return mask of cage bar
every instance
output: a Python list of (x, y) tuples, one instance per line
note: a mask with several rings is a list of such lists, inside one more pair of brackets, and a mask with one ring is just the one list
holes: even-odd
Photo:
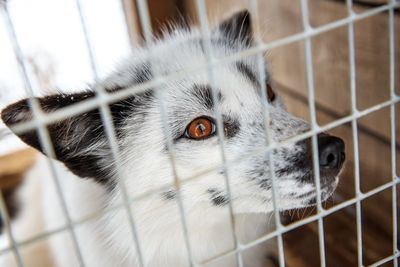
[[(363, 252), (362, 235), (362, 225), (361, 221), (362, 217), (360, 200), (358, 198), (362, 193), (360, 189), (360, 178), (359, 155), (358, 132), (357, 118), (351, 121), (352, 125), (353, 148), (354, 152), (354, 164), (355, 186), (355, 195), (357, 199), (356, 206), (357, 239), (357, 248), (358, 266), (363, 266)], [(348, 25), (348, 35), (349, 57), (350, 83), (351, 106), (352, 114), (357, 114), (358, 110), (356, 104), (356, 76), (355, 51), (354, 26), (352, 20)], [(348, 16), (350, 17), (354, 16), (354, 12), (352, 8), (353, 3), (352, 0), (347, 0), (347, 8)]]
[[(321, 196), (320, 177), (318, 145), (317, 135), (316, 131), (319, 127), (317, 123), (316, 114), (315, 100), (314, 93), (314, 82), (313, 73), (312, 50), (311, 37), (305, 38), (305, 50), (306, 66), (307, 80), (308, 98), (308, 102), (310, 113), (311, 131), (316, 132), (312, 136), (313, 167), (317, 197), (317, 207), (318, 213), (321, 213), (323, 209), (322, 205)], [(320, 266), (325, 267), (326, 266), (325, 247), (324, 235), (323, 220), (323, 216), (318, 217), (318, 227), (320, 262)], [(309, 23), (308, 7), (307, 0), (301, 0), (301, 7), (303, 22), (304, 32), (312, 32), (313, 30)]]
[[(395, 99), (396, 95), (395, 90), (395, 35), (394, 6), (389, 11), (389, 40), (390, 62), (390, 94), (391, 100)], [(398, 217), (397, 210), (397, 186), (395, 182), (392, 187), (392, 216), (393, 224), (392, 222), (393, 232), (393, 266), (396, 267), (398, 266), (398, 230), (397, 221)], [(396, 156), (396, 111), (395, 102), (390, 105), (391, 136), (391, 153), (392, 181), (394, 182), (399, 180), (396, 173), (396, 163), (397, 165)], [(395, 0), (391, 1), (394, 5)]]

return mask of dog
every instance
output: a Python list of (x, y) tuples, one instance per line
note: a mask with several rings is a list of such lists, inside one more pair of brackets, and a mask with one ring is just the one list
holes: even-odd
[[(118, 150), (118, 161), (113, 155), (99, 107), (46, 125), (54, 155), (49, 154), (41, 142), (37, 131), (16, 132), (20, 139), (44, 154), (28, 174), (19, 194), (21, 212), (12, 224), (15, 240), (21, 241), (37, 233), (52, 231), (57, 233), (41, 241), (43, 251), (48, 251), (52, 265), (62, 267), (79, 266), (79, 254), (86, 266), (140, 266), (141, 261), (145, 266), (189, 266), (190, 262), (207, 266), (236, 266), (238, 258), (232, 251), (238, 242), (244, 244), (260, 237), (268, 231), (267, 215), (274, 212), (273, 192), (275, 192), (277, 210), (282, 211), (315, 205), (317, 197), (314, 178), (311, 140), (287, 142), (267, 150), (267, 134), (273, 145), (310, 130), (310, 124), (288, 113), (281, 98), (274, 91), (267, 67), (264, 75), (259, 75), (256, 55), (214, 65), (211, 80), (210, 73), (203, 66), (207, 66), (207, 50), (199, 29), (192, 27), (188, 29), (175, 29), (146, 48), (139, 48), (111, 74), (88, 89), (75, 93), (60, 93), (36, 98), (44, 113), (50, 113), (97, 96), (95, 88), (101, 87), (107, 94), (116, 94), (152, 81), (158, 77), (179, 73), (189, 69), (196, 70), (161, 82), (148, 90), (135, 93), (108, 104)], [(234, 14), (210, 30), (210, 44), (215, 58), (225, 58), (254, 46), (251, 17), (247, 10)], [(330, 197), (336, 188), (345, 158), (344, 143), (340, 138), (322, 133), (317, 136), (318, 140), (321, 197), (322, 201)], [(12, 129), (15, 124), (32, 120), (33, 114), (28, 100), (24, 99), (5, 108), (1, 114), (3, 121)], [(241, 258), (246, 266), (265, 266), (267, 248), (261, 245), (241, 252)], [(38, 250), (28, 246), (21, 252), (24, 261), (36, 262), (33, 258), (42, 257)], [(48, 159), (45, 155), (50, 156), (60, 184), (59, 192), (47, 165)], [(68, 216), (64, 214), (60, 191), (64, 198)], [(91, 218), (73, 226), (71, 222), (77, 222), (86, 216)], [(127, 195), (132, 200), (129, 205), (123, 205)], [(222, 120), (218, 128), (217, 113)], [(233, 225), (229, 206), (233, 212)], [(95, 212), (100, 212), (97, 216), (89, 216)]]

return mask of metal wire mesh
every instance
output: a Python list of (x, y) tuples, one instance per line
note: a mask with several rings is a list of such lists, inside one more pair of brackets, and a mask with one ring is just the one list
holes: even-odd
[[(324, 231), (324, 217), (355, 204), (356, 209), (358, 266), (364, 266), (363, 254), (361, 201), (371, 196), (390, 188), (392, 189), (393, 241), (392, 255), (376, 262), (370, 266), (379, 266), (391, 261), (398, 267), (397, 208), (397, 194), (396, 187), (400, 180), (396, 173), (396, 103), (400, 102), (400, 96), (396, 94), (395, 81), (395, 33), (394, 12), (400, 5), (399, 1), (393, 0), (386, 4), (361, 13), (354, 13), (352, 1), (347, 0), (347, 17), (315, 28), (310, 25), (307, 0), (300, 0), (303, 23), (303, 31), (299, 33), (267, 43), (262, 42), (258, 24), (254, 28), (256, 45), (248, 50), (220, 59), (214, 58), (210, 38), (210, 30), (204, 0), (196, 0), (196, 4), (207, 61), (205, 65), (165, 76), (157, 72), (157, 67), (151, 66), (156, 78), (133, 88), (110, 94), (102, 88), (98, 88), (96, 97), (61, 109), (48, 114), (43, 112), (38, 102), (34, 100), (30, 101), (33, 112), (33, 120), (15, 125), (13, 130), (20, 133), (33, 129), (39, 130), (40, 140), (48, 155), (54, 155), (52, 144), (45, 126), (64, 118), (83, 113), (99, 106), (107, 137), (115, 161), (119, 164), (119, 152), (108, 104), (146, 90), (159, 87), (168, 80), (179, 78), (202, 69), (206, 69), (212, 86), (216, 84), (213, 69), (228, 62), (232, 62), (242, 57), (257, 56), (259, 77), (263, 79), (264, 72), (263, 55), (265, 51), (299, 41), (305, 41), (305, 66), (307, 77), (308, 99), (311, 124), (311, 130), (280, 143), (275, 143), (269, 138), (268, 127), (264, 127), (266, 141), (265, 146), (252, 153), (230, 161), (225, 158), (224, 138), (221, 113), (217, 107), (216, 112), (218, 135), (227, 191), (229, 197), (231, 193), (229, 175), (230, 167), (240, 161), (251, 156), (271, 151), (275, 148), (311, 137), (312, 143), (313, 155), (318, 155), (317, 134), (351, 122), (354, 148), (355, 197), (328, 209), (322, 207), (318, 157), (313, 156), (313, 163), (317, 196), (317, 214), (285, 226), (280, 221), (278, 204), (276, 200), (275, 186), (272, 182), (276, 230), (248, 243), (241, 244), (235, 234), (235, 218), (233, 214), (234, 207), (229, 201), (229, 209), (234, 245), (234, 249), (220, 254), (203, 262), (197, 262), (193, 259), (187, 226), (185, 207), (179, 192), (181, 184), (197, 179), (221, 166), (210, 166), (210, 168), (184, 180), (179, 177), (175, 169), (174, 145), (166, 133), (168, 150), (174, 171), (174, 183), (162, 186), (132, 197), (127, 194), (124, 183), (120, 184), (123, 194), (123, 203), (89, 215), (78, 220), (71, 220), (62, 190), (58, 180), (59, 175), (51, 160), (49, 162), (54, 178), (67, 225), (50, 232), (43, 233), (22, 242), (16, 241), (11, 230), (4, 200), (0, 194), (0, 208), (11, 246), (0, 251), (0, 255), (12, 251), (15, 255), (19, 266), (25, 266), (19, 249), (60, 232), (70, 231), (77, 257), (81, 266), (85, 266), (85, 260), (82, 256), (75, 229), (79, 225), (114, 209), (125, 208), (129, 217), (135, 248), (139, 257), (139, 265), (144, 266), (144, 260), (142, 256), (134, 219), (129, 207), (133, 202), (172, 187), (177, 190), (177, 198), (190, 266), (199, 266), (212, 262), (221, 257), (235, 254), (239, 266), (244, 266), (241, 254), (246, 250), (270, 239), (277, 238), (278, 242), (279, 264), (285, 267), (285, 261), (282, 234), (312, 222), (318, 222), (320, 266), (326, 266)], [(349, 68), (350, 72), (351, 114), (325, 125), (318, 125), (315, 104), (312, 53), (312, 37), (343, 26), (348, 26)], [(355, 47), (354, 28), (353, 23), (384, 12), (388, 12), (390, 53), (390, 99), (363, 110), (357, 110)], [(358, 131), (357, 120), (386, 107), (390, 107), (392, 175), (391, 181), (364, 193), (360, 189), (360, 177)], [(26, 69), (26, 65), (7, 5), (3, 4), (2, 15), (5, 21), (28, 96), (32, 96), (32, 85)], [(152, 32), (146, 0), (138, 0), (137, 5), (146, 43), (150, 46), (152, 42)], [(78, 10), (90, 60), (94, 78), (98, 79), (96, 66), (86, 26), (85, 18), (82, 12), (80, 0), (76, 0)], [(260, 15), (257, 6), (259, 1), (251, 0), (250, 11), (257, 23)], [(273, 159), (269, 154), (271, 174), (274, 182)], [(266, 105), (266, 90), (262, 90), (262, 104)], [(160, 112), (165, 115), (165, 108), (160, 101)], [(264, 112), (264, 126), (268, 120), (268, 113)], [(213, 91), (212, 97), (216, 99), (217, 93)], [(164, 128), (168, 127), (164, 120)]]

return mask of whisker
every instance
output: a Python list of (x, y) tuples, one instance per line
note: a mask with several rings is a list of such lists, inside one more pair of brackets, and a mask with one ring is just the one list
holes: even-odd
[(302, 219), (305, 217), (306, 209), (307, 208), (303, 208)]
[(315, 206), (311, 207), (311, 208), (308, 214), (307, 213), (307, 217), (308, 217), (312, 214), (315, 209)]

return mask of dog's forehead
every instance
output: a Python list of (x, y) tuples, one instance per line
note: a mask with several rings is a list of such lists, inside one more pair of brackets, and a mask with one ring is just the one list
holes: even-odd
[[(213, 66), (214, 80), (222, 79), (226, 78), (224, 74), (229, 73), (241, 74), (239, 79), (250, 78), (255, 83), (257, 79), (256, 56), (248, 56), (234, 60), (228, 58), (240, 52), (246, 47), (236, 46), (232, 42), (224, 37), (214, 34), (210, 40), (211, 48), (211, 56), (207, 54), (208, 50), (207, 45), (203, 43), (201, 35), (196, 29), (190, 32), (178, 31), (169, 35), (161, 42), (157, 43), (147, 51), (152, 54), (154, 63), (152, 67), (157, 73), (167, 76), (177, 74), (182, 78), (182, 74), (187, 73), (188, 74), (183, 76), (190, 79), (195, 78), (205, 80), (204, 77), (209, 74), (206, 68), (210, 66), (209, 64), (210, 56), (213, 59)], [(222, 84), (226, 83), (226, 79), (222, 81), (213, 81)]]
[[(254, 109), (259, 103), (259, 87), (257, 77), (257, 70), (254, 58), (245, 58), (233, 61), (219, 62), (213, 66), (211, 72), (209, 68), (207, 55), (200, 38), (193, 38), (185, 41), (175, 40), (157, 47), (154, 55), (156, 62), (155, 67), (157, 73), (168, 77), (160, 89), (166, 92), (164, 96), (171, 105), (181, 102), (191, 102), (196, 101), (197, 94), (193, 90), (211, 89), (215, 91), (217, 95), (222, 97), (222, 109), (224, 105), (235, 106), (250, 106)], [(213, 50), (215, 58), (221, 59), (236, 52), (222, 42), (217, 42), (213, 44)], [(174, 78), (174, 74), (179, 74), (178, 78)]]
[[(122, 72), (127, 76), (127, 85), (132, 87), (129, 76), (141, 75), (145, 72), (148, 80), (160, 76), (164, 77), (161, 85), (151, 88), (163, 93), (159, 96), (168, 109), (175, 111), (183, 110), (191, 113), (191, 118), (197, 115), (212, 115), (214, 110), (209, 102), (213, 102), (211, 90), (216, 93), (222, 112), (228, 113), (235, 112), (241, 114), (237, 116), (249, 116), (245, 113), (258, 114), (261, 109), (260, 96), (260, 83), (258, 77), (258, 71), (255, 56), (229, 60), (225, 60), (245, 48), (232, 46), (232, 43), (219, 36), (214, 36), (211, 42), (214, 60), (224, 59), (213, 65), (212, 74), (208, 68), (209, 59), (200, 34), (194, 30), (189, 32), (179, 31), (167, 36), (161, 41), (155, 42), (153, 46), (139, 50), (131, 57), (132, 61), (127, 63)], [(136, 76), (135, 80), (147, 80)], [(121, 82), (121, 77), (116, 78)]]
[[(188, 35), (186, 39), (182, 40), (175, 36), (170, 38), (149, 50), (153, 57), (152, 61), (154, 62), (153, 69), (160, 74), (167, 75), (178, 73), (182, 73), (195, 74), (201, 72), (201, 70), (208, 66), (208, 58), (203, 44), (200, 37)], [(234, 53), (234, 50), (230, 47), (222, 42), (219, 42), (212, 45), (213, 55), (214, 59), (222, 59)]]
[(160, 89), (167, 93), (162, 95), (164, 102), (167, 106), (179, 108), (186, 107), (190, 107), (194, 109), (200, 109), (215, 110), (215, 102), (219, 105), (222, 111), (230, 112), (235, 111), (242, 113), (251, 108), (253, 112), (261, 107), (259, 92), (260, 89), (253, 85), (250, 80), (233, 66), (226, 65), (213, 68), (212, 76), (207, 70), (196, 71), (196, 73), (188, 75), (185, 78), (177, 80), (171, 80), (167, 82)]

